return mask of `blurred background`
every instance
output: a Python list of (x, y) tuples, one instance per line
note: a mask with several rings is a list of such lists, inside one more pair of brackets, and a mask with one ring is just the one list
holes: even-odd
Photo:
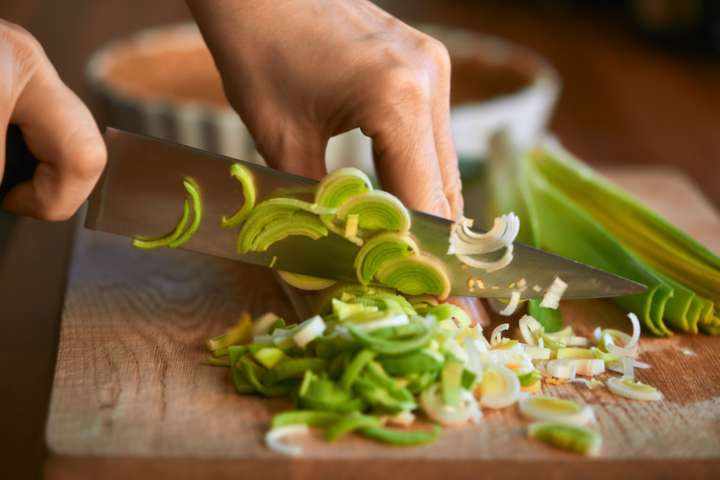
[[(453, 47), (454, 131), (466, 173), (482, 158), (485, 138), (498, 125), (514, 130), (519, 144), (528, 143), (546, 124), (574, 152), (593, 165), (661, 165), (681, 169), (693, 178), (716, 206), (720, 204), (720, 87), (720, 3), (712, 0), (627, 0), (623, 1), (515, 0), (377, 1), (384, 8), (408, 22), (420, 23)], [(192, 21), (184, 2), (173, 0), (106, 0), (99, 2), (88, 0), (5, 0), (0, 6), (0, 17), (22, 24), (40, 40), (65, 81), (90, 104), (101, 123), (113, 124), (248, 158), (253, 156), (251, 141), (243, 138), (242, 127), (226, 110), (215, 79), (207, 76), (214, 66), (206, 59), (188, 63), (184, 57), (157, 62), (157, 58), (129, 50), (96, 56), (94, 81), (88, 82), (87, 64), (93, 53), (109, 42), (147, 28)], [(356, 137), (330, 145), (329, 162), (350, 163), (367, 162), (362, 139)], [(152, 65), (160, 63), (160, 78), (152, 73)], [(126, 58), (115, 66), (112, 56)], [(486, 38), (488, 34), (509, 44)]]

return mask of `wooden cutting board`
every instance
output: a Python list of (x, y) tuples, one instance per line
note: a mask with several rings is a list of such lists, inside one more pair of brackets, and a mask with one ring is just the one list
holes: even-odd
[[(545, 392), (593, 405), (605, 443), (601, 457), (589, 459), (559, 451), (523, 437), (525, 423), (514, 408), (486, 413), (481, 425), (446, 430), (438, 443), (416, 448), (387, 447), (354, 437), (329, 446), (315, 437), (305, 442), (306, 456), (291, 460), (266, 450), (262, 438), (272, 413), (287, 407), (288, 403), (235, 395), (225, 369), (201, 365), (204, 339), (220, 332), (245, 310), (258, 314), (269, 310), (293, 316), (283, 294), (267, 270), (180, 251), (134, 251), (127, 240), (83, 231), (78, 242), (66, 301), (52, 402), (46, 438), (51, 455), (47, 465), (47, 478), (204, 478), (223, 479), (251, 475), (255, 478), (376, 478), (402, 476), (413, 478), (463, 477), (508, 478), (529, 474), (541, 478), (610, 478), (611, 474), (629, 478), (720, 478), (720, 338), (679, 335), (666, 339), (642, 338), (640, 359), (654, 365), (650, 370), (638, 372), (639, 378), (660, 388), (667, 399), (660, 403), (646, 403), (619, 398), (604, 390), (567, 385), (543, 387)], [(687, 178), (670, 170), (608, 171), (612, 178), (715, 251), (720, 251), (720, 218)], [(577, 301), (563, 304), (564, 314), (576, 329), (587, 334), (597, 325), (630, 328), (622, 313), (609, 302)]]

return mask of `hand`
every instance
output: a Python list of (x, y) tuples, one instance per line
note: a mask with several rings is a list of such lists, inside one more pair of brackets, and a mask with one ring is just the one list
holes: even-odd
[(329, 137), (358, 127), (372, 139), (377, 168), (384, 188), (394, 193), (409, 207), (453, 219), (463, 211), (456, 154), (451, 136), (449, 120), (450, 64), (447, 51), (440, 42), (412, 28), (365, 0), (259, 0), (248, 2), (233, 0), (189, 0), (190, 5), (222, 75), (227, 96), (250, 130), (258, 150), (272, 167), (317, 178), (325, 174), (324, 154)]
[[(376, 166), (383, 187), (398, 196), (408, 207), (455, 220), (463, 211), (459, 170), (450, 128), (450, 62), (447, 50), (440, 42), (408, 26), (366, 0), (258, 0), (247, 2), (232, 0), (187, 0), (221, 73), (228, 98), (250, 130), (258, 150), (271, 167), (318, 179), (326, 173), (324, 158), (326, 146), (330, 137), (358, 127), (372, 139)], [(475, 318), (484, 323), (482, 307), (473, 300), (455, 299)]]
[(39, 43), (26, 31), (19, 26), (0, 20), (0, 179), (3, 174), (5, 162), (5, 137), (9, 123), (17, 124), (21, 129), (29, 148), (40, 162), (31, 181), (19, 184), (9, 191), (2, 206), (10, 212), (46, 220), (63, 220), (69, 218), (87, 197), (101, 173), (106, 159), (105, 146), (91, 114), (75, 94), (63, 84)]

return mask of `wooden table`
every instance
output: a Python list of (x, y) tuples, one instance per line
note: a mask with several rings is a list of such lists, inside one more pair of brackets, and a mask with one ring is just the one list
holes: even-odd
[[(626, 28), (626, 22), (615, 8), (598, 6), (607, 2), (595, 2), (590, 10), (548, 8), (549, 2), (465, 1), (418, 0), (411, 2), (385, 0), (380, 3), (405, 18), (453, 24), (506, 37), (536, 49), (556, 65), (564, 82), (564, 90), (552, 125), (569, 146), (593, 164), (622, 163), (674, 165), (690, 174), (715, 205), (720, 205), (720, 185), (717, 181), (720, 158), (720, 142), (716, 133), (717, 113), (720, 109), (720, 66), (715, 58), (666, 53), (643, 43)], [(1, 369), (3, 385), (11, 385), (17, 393), (1, 402), (0, 426), (15, 426), (23, 419), (22, 438), (13, 437), (3, 453), (35, 459), (38, 432), (42, 429), (43, 415), (24, 413), (44, 405), (49, 387), (48, 375), (55, 327), (65, 279), (66, 251), (72, 236), (73, 224), (50, 225), (0, 214), (0, 317), (4, 342), (0, 347), (0, 360), (5, 365), (24, 364), (22, 375), (14, 369)], [(142, 28), (190, 19), (185, 3), (174, 0), (102, 0), (6, 0), (0, 3), (0, 17), (21, 24), (37, 36), (65, 81), (87, 102), (93, 104), (84, 81), (84, 65), (90, 53), (103, 43)], [(30, 323), (37, 328), (47, 328), (46, 333), (22, 335), (10, 326)], [(118, 268), (125, 267), (126, 259), (116, 258)], [(98, 264), (111, 260), (98, 258)], [(28, 302), (22, 298), (43, 300)], [(574, 2), (561, 3), (566, 7)]]
[[(49, 479), (154, 477), (231, 479), (243, 474), (271, 478), (321, 478), (342, 472), (342, 478), (382, 478), (390, 472), (432, 479), (444, 474), (468, 477), (509, 478), (541, 472), (549, 478), (604, 478), (613, 475), (636, 478), (671, 478), (681, 471), (684, 478), (711, 478), (720, 474), (720, 369), (720, 337), (678, 335), (667, 339), (643, 338), (640, 359), (654, 365), (651, 370), (639, 372), (640, 378), (660, 388), (667, 399), (659, 404), (621, 399), (604, 390), (572, 386), (545, 387), (545, 391), (593, 405), (606, 441), (601, 458), (591, 460), (561, 452), (523, 437), (524, 424), (514, 408), (487, 413), (481, 425), (446, 430), (442, 439), (434, 445), (416, 448), (391, 448), (354, 437), (330, 446), (317, 439), (307, 442), (305, 458), (292, 461), (266, 450), (262, 440), (270, 415), (288, 404), (235, 394), (224, 369), (199, 365), (205, 354), (202, 341), (232, 323), (244, 309), (257, 314), (269, 310), (292, 316), (285, 299), (267, 270), (179, 251), (133, 251), (128, 240), (83, 231), (77, 245), (62, 326), (60, 349), (47, 435), (51, 455), (47, 469)], [(615, 171), (611, 177), (716, 251), (720, 251), (720, 219), (691, 183), (677, 172), (658, 170)], [(597, 324), (628, 329), (623, 313), (608, 302), (577, 301), (564, 304), (565, 317), (581, 332), (588, 335)]]

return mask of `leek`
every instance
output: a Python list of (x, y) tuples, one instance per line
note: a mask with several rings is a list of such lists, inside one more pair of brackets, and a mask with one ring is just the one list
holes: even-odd
[[(672, 335), (671, 329), (688, 332), (720, 333), (720, 320), (714, 310), (720, 301), (720, 258), (610, 183), (557, 147), (543, 146), (524, 156), (511, 153), (501, 143), (496, 143), (489, 176), (491, 192), (490, 215), (511, 209), (519, 215), (524, 228), (520, 235), (521, 240), (553, 252), (640, 282), (649, 288), (645, 293), (613, 299), (624, 309), (638, 314), (645, 329), (656, 335)], [(533, 316), (545, 326), (559, 327), (559, 317), (531, 301), (530, 306)]]

